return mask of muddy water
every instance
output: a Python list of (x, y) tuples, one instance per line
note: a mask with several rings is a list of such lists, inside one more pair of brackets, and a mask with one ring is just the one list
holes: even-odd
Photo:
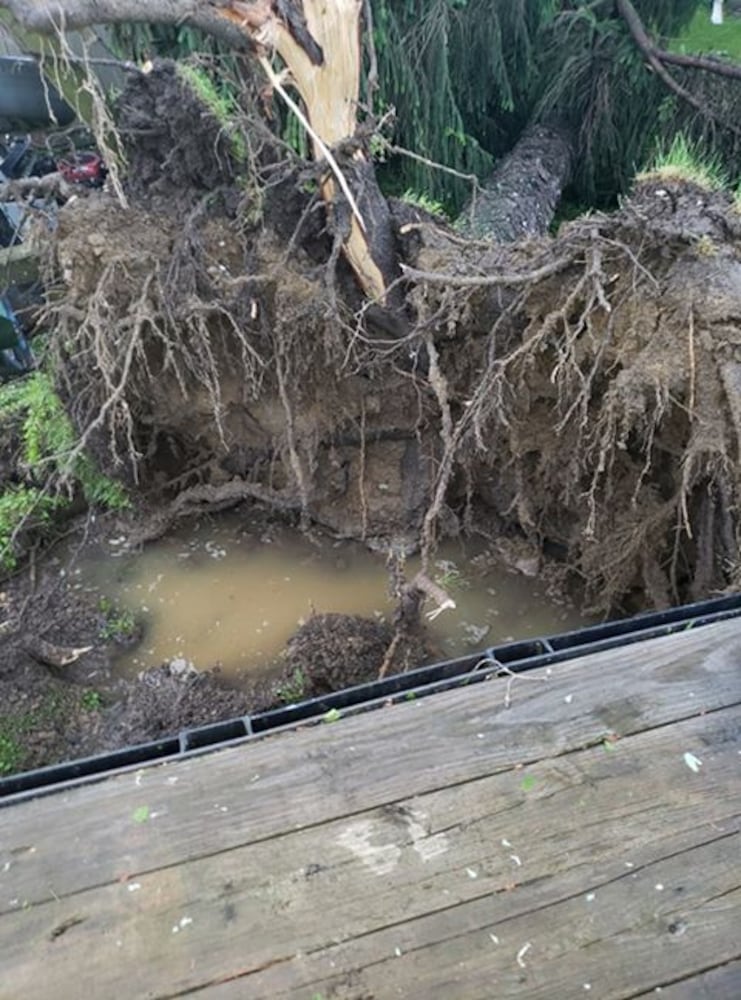
[[(120, 539), (108, 539), (109, 557), (81, 564), (79, 572), (83, 585), (94, 587), (101, 596), (131, 611), (145, 628), (141, 644), (122, 655), (116, 667), (126, 677), (179, 656), (202, 668), (219, 665), (223, 676), (238, 684), (245, 676), (266, 672), (292, 632), (313, 612), (327, 611), (385, 617), (392, 611), (384, 558), (354, 543), (326, 541), (316, 544), (288, 529), (272, 527), (254, 532), (239, 514), (230, 514), (171, 535), (137, 554), (120, 554)], [(458, 544), (445, 546), (438, 554), (435, 576), (457, 602), (457, 609), (445, 611), (431, 626), (442, 659), (508, 640), (555, 633), (587, 624), (579, 612), (548, 600), (540, 583), (503, 569), (483, 571), (482, 549), (462, 549)], [(408, 576), (417, 570), (413, 560), (408, 565)]]

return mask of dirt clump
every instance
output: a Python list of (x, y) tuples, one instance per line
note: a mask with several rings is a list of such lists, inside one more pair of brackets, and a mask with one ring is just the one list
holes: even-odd
[(403, 672), (430, 660), (430, 651), (421, 635), (408, 632), (394, 644), (395, 630), (386, 623), (358, 616), (329, 613), (315, 614), (291, 636), (281, 657), (285, 667), (275, 690), (284, 701), (325, 695), (335, 691), (376, 680), (385, 663), (387, 673)]

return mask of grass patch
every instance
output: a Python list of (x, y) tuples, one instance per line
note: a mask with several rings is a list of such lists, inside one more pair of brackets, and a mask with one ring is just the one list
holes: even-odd
[(653, 158), (645, 168), (635, 175), (638, 182), (657, 179), (663, 181), (679, 181), (695, 184), (707, 190), (719, 190), (727, 184), (728, 179), (717, 157), (703, 154), (701, 147), (689, 141), (683, 133), (678, 133), (669, 147), (659, 147)]
[(73, 727), (81, 709), (91, 712), (99, 710), (103, 701), (95, 690), (87, 689), (79, 694), (71, 684), (68, 692), (62, 692), (58, 690), (46, 693), (35, 705), (15, 712), (9, 711), (0, 717), (0, 775), (16, 773), (30, 767), (43, 766), (43, 755), (39, 759), (39, 737), (42, 743), (49, 738), (50, 733), (62, 733)]
[(0, 775), (5, 774), (12, 774), (18, 770), (24, 755), (22, 747), (19, 743), (16, 738), (3, 730), (2, 724), (0, 721)]
[(102, 698), (99, 692), (92, 689), (83, 692), (80, 698), (80, 704), (83, 709), (88, 712), (97, 711), (102, 707)]
[(428, 213), (444, 220), (448, 220), (448, 214), (444, 206), (441, 202), (435, 200), (424, 193), (410, 189), (407, 189), (401, 196), (400, 200), (410, 205), (418, 208)]
[(704, 54), (711, 53), (728, 56), (735, 60), (741, 60), (741, 20), (728, 12), (723, 25), (712, 25), (710, 18), (711, 4), (707, 2), (699, 7), (694, 17), (683, 34), (672, 41), (669, 47), (672, 51), (688, 54)]

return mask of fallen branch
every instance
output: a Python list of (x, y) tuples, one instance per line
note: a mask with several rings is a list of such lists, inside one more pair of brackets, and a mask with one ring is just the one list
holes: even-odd
[(44, 665), (59, 668), (67, 667), (94, 648), (92, 645), (81, 647), (67, 647), (51, 643), (35, 635), (26, 635), (23, 640), (23, 649), (36, 660)]
[(741, 80), (741, 65), (734, 64), (723, 60), (696, 55), (687, 55), (654, 48), (654, 53), (662, 62), (677, 65), (682, 67), (702, 70), (733, 79)]
[(702, 114), (711, 118), (719, 124), (737, 134), (741, 135), (741, 128), (721, 118), (705, 103), (676, 81), (666, 68), (647, 32), (631, 0), (616, 0), (617, 10), (625, 22), (636, 45), (643, 54), (651, 67), (657, 75), (671, 91), (688, 103)]

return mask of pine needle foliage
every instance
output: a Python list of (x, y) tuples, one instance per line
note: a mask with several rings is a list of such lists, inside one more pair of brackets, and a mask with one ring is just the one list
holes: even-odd
[[(396, 109), (396, 144), (430, 160), (466, 174), (486, 175), (492, 167), (492, 156), (506, 147), (512, 119), (517, 119), (537, 71), (535, 52), (539, 28), (555, 4), (547, 0), (373, 0), (374, 40), (377, 54), (380, 86), (376, 98), (377, 112), (392, 106)], [(456, 208), (470, 193), (470, 185), (410, 159), (393, 159), (381, 172), (389, 187), (401, 191), (411, 188)]]
[[(667, 144), (680, 130), (692, 140), (707, 143), (720, 155), (729, 174), (738, 176), (732, 165), (741, 161), (741, 142), (669, 94), (661, 80), (651, 73), (611, 0), (372, 0), (373, 40), (378, 66), (378, 89), (362, 98), (378, 117), (392, 107), (396, 110), (393, 144), (466, 175), (487, 176), (498, 159), (512, 147), (526, 124), (535, 119), (570, 127), (575, 135), (575, 171), (571, 197), (588, 204), (607, 205), (628, 187), (636, 170), (661, 140)], [(179, 60), (197, 52), (213, 58), (213, 71), (239, 87), (235, 58), (216, 41), (190, 29), (136, 24), (115, 28), (118, 45), (127, 58), (141, 59), (163, 54)], [(386, 156), (377, 166), (386, 193), (422, 192), (454, 214), (471, 194), (471, 183), (404, 156)], [(690, 45), (692, 25), (710, 17), (708, 0), (632, 0), (649, 34), (667, 48), (680, 36)], [(672, 75), (731, 121), (741, 120), (741, 88), (737, 83), (672, 67)], [(285, 120), (283, 137), (302, 154), (306, 143), (290, 116)]]

